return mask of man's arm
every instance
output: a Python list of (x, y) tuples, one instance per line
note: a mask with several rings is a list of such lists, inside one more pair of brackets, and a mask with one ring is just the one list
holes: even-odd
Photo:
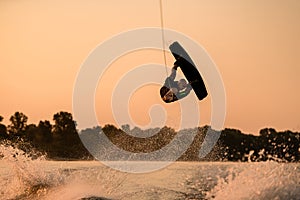
[(171, 75), (169, 76), (171, 80), (175, 80), (176, 74), (176, 73), (178, 66), (176, 62), (175, 62), (173, 67), (172, 70)]
[(188, 84), (185, 90), (178, 92), (176, 96), (178, 99), (181, 99), (185, 97), (189, 94), (192, 89), (191, 85), (189, 84)]

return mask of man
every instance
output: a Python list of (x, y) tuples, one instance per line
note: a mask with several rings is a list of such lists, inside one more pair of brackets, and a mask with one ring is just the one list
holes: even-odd
[(185, 79), (180, 79), (179, 81), (175, 81), (176, 74), (178, 66), (178, 61), (176, 61), (173, 66), (171, 75), (165, 80), (165, 82), (164, 86), (160, 89), (160, 93), (161, 97), (164, 102), (169, 103), (176, 101), (185, 97), (189, 94), (192, 88), (187, 82)]

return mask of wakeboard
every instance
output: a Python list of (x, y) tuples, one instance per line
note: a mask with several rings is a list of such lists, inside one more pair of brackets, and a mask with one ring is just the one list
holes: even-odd
[(174, 57), (175, 57), (177, 65), (180, 67), (184, 75), (193, 89), (198, 99), (201, 100), (205, 98), (208, 94), (203, 80), (199, 72), (196, 67), (196, 66), (188, 54), (182, 46), (176, 41), (169, 46), (169, 48)]

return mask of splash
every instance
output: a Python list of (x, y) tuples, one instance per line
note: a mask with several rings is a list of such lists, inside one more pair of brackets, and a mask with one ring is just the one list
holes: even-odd
[(51, 190), (47, 195), (46, 200), (59, 199), (69, 200), (82, 199), (99, 199), (103, 200), (114, 199), (116, 198), (116, 193), (119, 193), (120, 187), (126, 179), (126, 174), (113, 170), (102, 165), (97, 161), (77, 161), (71, 162), (66, 162), (66, 166), (62, 166), (65, 172), (69, 171), (70, 174), (63, 185), (51, 189)]
[(262, 162), (247, 162), (243, 163), (219, 162), (177, 162), (164, 169), (152, 173), (142, 174), (128, 174), (113, 170), (96, 161), (48, 161), (42, 156), (32, 158), (32, 153), (27, 154), (21, 150), (8, 145), (0, 145), (0, 178), (0, 199), (6, 200), (19, 199), (34, 199), (51, 200), (55, 199), (74, 200), (84, 199), (88, 200), (103, 199), (201, 199), (217, 200), (220, 199), (224, 200), (231, 199), (239, 200), (248, 199), (252, 200), (279, 199), (299, 199), (300, 193), (300, 167), (299, 163), (280, 163), (272, 161)]
[(53, 174), (47, 174), (45, 170), (45, 165), (44, 164), (46, 160), (44, 156), (37, 157), (33, 158), (32, 156), (34, 153), (29, 154), (17, 148), (10, 145), (6, 145), (0, 144), (0, 154), (3, 160), (0, 160), (0, 165), (4, 169), (0, 171), (3, 172), (0, 177), (1, 179), (0, 185), (1, 183), (0, 191), (1, 195), (0, 199), (33, 199), (33, 197), (39, 197), (46, 194), (49, 188), (59, 184), (63, 181), (61, 176), (53, 176)]
[(218, 178), (218, 181), (216, 185), (211, 191), (206, 194), (206, 199), (213, 199), (217, 200), (222, 199), (235, 199), (239, 200), (246, 199), (252, 200), (277, 199), (298, 199), (300, 195), (300, 170), (299, 165), (295, 164), (278, 163), (271, 161), (255, 163), (240, 163), (238, 166), (238, 170), (234, 168), (228, 169), (229, 173), (228, 177), (222, 178)]
[(115, 171), (105, 167), (98, 162), (88, 161), (52, 161), (46, 160), (45, 156), (33, 156), (35, 152), (27, 153), (10, 145), (0, 145), (0, 200), (39, 199), (49, 200), (56, 199), (72, 200), (75, 199), (96, 199), (92, 196), (94, 195), (99, 199), (107, 199), (102, 196), (108, 197), (115, 193), (126, 178), (125, 174), (120, 175)]

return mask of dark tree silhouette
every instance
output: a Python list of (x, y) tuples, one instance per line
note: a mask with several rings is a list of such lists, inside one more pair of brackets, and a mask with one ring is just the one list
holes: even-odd
[[(7, 129), (5, 125), (1, 123), (0, 124), (0, 140), (8, 139)], [(4, 117), (0, 116), (0, 122), (2, 122), (3, 118)]]
[[(97, 127), (83, 131), (79, 137), (78, 133), (76, 129), (76, 124), (71, 114), (67, 112), (61, 112), (57, 113), (53, 116), (54, 126), (48, 121), (40, 121), (38, 125), (32, 124), (27, 125), (27, 116), (20, 112), (16, 112), (10, 119), (11, 124), (7, 127), (0, 123), (0, 135), (0, 140), (8, 139), (7, 143), (15, 146), (30, 153), (32, 150), (44, 153), (51, 159), (61, 159), (65, 160), (74, 159), (91, 159), (92, 157), (82, 144), (80, 138), (81, 137), (84, 141), (97, 150), (99, 145), (103, 145), (106, 140), (102, 141), (101, 134), (105, 134), (111, 142), (118, 147), (130, 152), (137, 153), (146, 153), (156, 151), (169, 144), (175, 137), (178, 133), (174, 129), (167, 127), (143, 130), (137, 127), (130, 129), (130, 125), (123, 125), (121, 129), (109, 124), (102, 127)], [(180, 136), (178, 145), (185, 143), (185, 134), (194, 134), (195, 136), (189, 148), (182, 155), (178, 160), (187, 161), (259, 161), (274, 160), (280, 162), (298, 162), (300, 159), (300, 133), (288, 131), (277, 132), (274, 128), (265, 128), (260, 131), (258, 136), (242, 133), (240, 130), (227, 128), (222, 131), (219, 139), (212, 151), (204, 158), (199, 159), (199, 151), (201, 147), (209, 126), (205, 126), (192, 129), (185, 129), (180, 131)], [(140, 135), (149, 135), (149, 138), (137, 137)], [(0, 121), (1, 123), (3, 119), (0, 115)]]
[(65, 112), (60, 112), (55, 114), (54, 113), (53, 119), (55, 123), (53, 127), (53, 130), (55, 134), (59, 134), (64, 133), (72, 134), (72, 133), (76, 132), (76, 126), (75, 121), (74, 121), (71, 113)]
[(52, 126), (49, 121), (40, 121), (38, 126), (37, 126), (33, 124), (28, 125), (26, 129), (26, 134), (27, 138), (33, 146), (34, 147), (38, 150), (44, 153), (49, 152), (51, 151), (52, 139)]
[(39, 130), (38, 129), (36, 125), (34, 124), (30, 124), (26, 126), (26, 140), (28, 141), (32, 141), (30, 142), (36, 143), (37, 138), (37, 134)]
[(128, 132), (126, 133), (130, 132), (130, 125), (128, 124), (123, 124), (125, 125), (121, 125), (121, 129), (125, 132)]
[(15, 114), (9, 118), (11, 123), (8, 127), (9, 138), (13, 141), (17, 141), (21, 139), (25, 136), (25, 132), (26, 130), (28, 117), (24, 114), (20, 112), (15, 112)]
[(52, 142), (52, 126), (50, 122), (51, 121), (45, 120), (47, 121), (40, 121), (38, 125), (39, 133), (38, 137), (39, 137), (41, 142), (45, 144), (47, 144), (48, 142), (48, 144)]
[(80, 139), (76, 129), (76, 125), (71, 113), (65, 112), (59, 112), (54, 115), (53, 119), (55, 123), (53, 126), (53, 146), (58, 157), (64, 157), (73, 159), (74, 158), (78, 158), (86, 156), (90, 156), (89, 155), (87, 151), (84, 147)]

